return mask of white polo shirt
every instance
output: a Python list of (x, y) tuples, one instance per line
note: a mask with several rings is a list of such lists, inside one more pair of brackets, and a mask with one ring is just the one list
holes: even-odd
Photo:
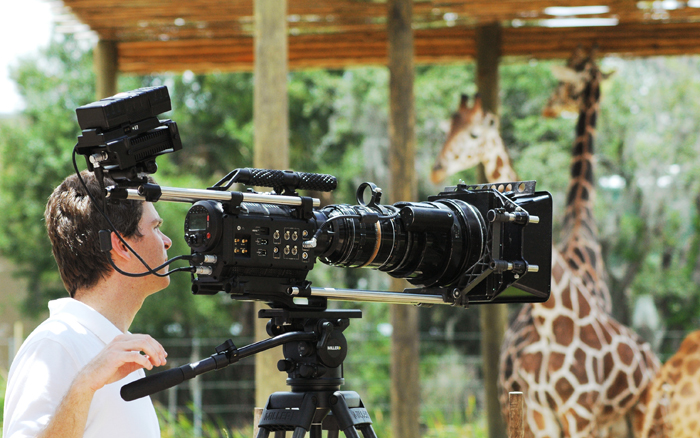
[[(50, 317), (34, 330), (21, 347), (10, 368), (5, 398), (3, 436), (7, 438), (35, 437), (49, 422), (78, 372), (110, 342), (122, 332), (101, 314), (85, 304), (71, 298), (65, 298), (49, 302)], [(145, 437), (152, 438), (160, 437), (158, 420), (150, 396), (129, 402), (122, 401), (119, 391), (123, 385), (146, 376), (141, 368), (120, 381), (107, 385), (96, 392), (90, 405), (84, 437), (105, 438)]]

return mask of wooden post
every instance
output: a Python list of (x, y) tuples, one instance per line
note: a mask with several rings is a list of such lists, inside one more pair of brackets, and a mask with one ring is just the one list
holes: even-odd
[(289, 166), (289, 128), (287, 79), (288, 69), (287, 12), (287, 2), (278, 0), (255, 0), (254, 111), (254, 162), (256, 167), (286, 170)]
[[(480, 314), (482, 364), (484, 381), (487, 414), (488, 434), (489, 438), (505, 438), (506, 430), (502, 416), (498, 395), (497, 383), (498, 379), (500, 350), (507, 326), (507, 305), (503, 304), (479, 306)], [(476, 33), (477, 57), (477, 87), (482, 100), (484, 110), (499, 115), (499, 75), (498, 70), (501, 47), (501, 29), (498, 23), (479, 26)]]
[(495, 114), (499, 114), (500, 101), (499, 98), (499, 65), (501, 50), (502, 30), (498, 22), (477, 27), (476, 34), (477, 58), (477, 88), (482, 100), (482, 105), (485, 111), (489, 111)]
[[(388, 0), (388, 24), (390, 87), (390, 106), (389, 129), (390, 146), (389, 155), (390, 181), (389, 202), (416, 200), (417, 192), (415, 169), (415, 133), (413, 35), (411, 26), (412, 18), (412, 0)], [(420, 400), (418, 308), (412, 306), (400, 305), (391, 305), (391, 323), (393, 327), (391, 355), (391, 403), (393, 436), (404, 438), (416, 438), (420, 437), (419, 428)], [(409, 285), (406, 281), (396, 279), (392, 281), (392, 290), (401, 290)]]
[(509, 399), (509, 438), (523, 438), (524, 434), (523, 411), (523, 392), (509, 392)]
[(96, 98), (97, 100), (112, 96), (117, 93), (118, 54), (116, 41), (99, 40), (94, 51), (93, 62), (96, 75)]
[[(289, 168), (289, 136), (287, 82), (288, 63), (287, 24), (286, 18), (287, 2), (278, 0), (255, 0), (254, 5), (255, 22), (254, 99), (254, 167), (285, 170)], [(255, 355), (256, 375), (256, 406), (265, 406), (268, 397), (272, 392), (289, 390), (285, 384), (286, 375), (278, 371), (276, 364), (283, 356), (281, 346)], [(255, 310), (255, 339), (260, 340), (270, 337), (266, 331), (267, 320), (257, 318), (257, 312), (267, 306), (256, 301)]]
[(256, 438), (258, 434), (259, 429), (258, 425), (262, 416), (263, 408), (256, 408), (258, 407), (254, 408), (254, 415), (253, 434), (253, 438)]

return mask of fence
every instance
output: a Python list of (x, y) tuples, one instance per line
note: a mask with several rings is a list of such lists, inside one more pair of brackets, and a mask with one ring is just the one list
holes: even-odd
[[(449, 346), (470, 345), (469, 350), (474, 351), (480, 336), (478, 332), (453, 333), (447, 336), (443, 333), (426, 332), (421, 334), (422, 351), (421, 363), (422, 411), (429, 414), (438, 412), (446, 420), (458, 418), (469, 421), (477, 416), (483, 405), (483, 387), (481, 377), (481, 358), (477, 355), (470, 355)], [(167, 409), (173, 419), (179, 414), (186, 414), (193, 423), (195, 431), (199, 430), (204, 419), (221, 419), (225, 424), (239, 425), (252, 424), (255, 392), (254, 383), (254, 359), (248, 358), (214, 373), (208, 373), (151, 397)], [(390, 365), (388, 333), (351, 331), (347, 334), (349, 355), (344, 364), (345, 384), (343, 389), (356, 391), (361, 394), (373, 418), (379, 415), (389, 418)], [(182, 339), (160, 340), (169, 354), (168, 360), (169, 366), (174, 367), (208, 357), (224, 339)], [(676, 350), (687, 333), (680, 331), (666, 332), (661, 348), (663, 361)], [(0, 351), (6, 352), (7, 370), (22, 336), (8, 338), (0, 338)], [(237, 346), (248, 345), (253, 339), (238, 337), (233, 339)]]

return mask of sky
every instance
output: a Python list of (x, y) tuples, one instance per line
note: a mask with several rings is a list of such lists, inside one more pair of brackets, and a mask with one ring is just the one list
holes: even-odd
[(20, 57), (36, 53), (41, 47), (45, 47), (49, 44), (52, 19), (51, 5), (47, 2), (39, 0), (0, 0), (0, 114), (6, 114), (16, 112), (23, 108), (23, 103), (14, 84), (9, 77), (9, 66), (15, 65)]

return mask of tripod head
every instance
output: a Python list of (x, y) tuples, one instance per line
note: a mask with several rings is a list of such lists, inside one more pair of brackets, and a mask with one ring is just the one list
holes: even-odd
[(268, 334), (275, 336), (293, 332), (315, 333), (316, 341), (299, 340), (285, 343), (283, 347), (284, 358), (278, 362), (278, 369), (288, 374), (287, 384), (292, 387), (292, 391), (313, 391), (335, 390), (344, 383), (342, 364), (347, 355), (347, 342), (342, 332), (349, 326), (350, 318), (361, 318), (361, 310), (345, 310), (299, 311), (284, 309), (262, 309), (259, 313), (260, 318), (270, 318), (267, 328)]

